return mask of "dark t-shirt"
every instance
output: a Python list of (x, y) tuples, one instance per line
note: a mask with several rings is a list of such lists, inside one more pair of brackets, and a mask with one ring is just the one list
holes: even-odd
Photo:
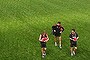
[(73, 39), (78, 37), (78, 35), (75, 31), (75, 34), (70, 33), (69, 37)]
[(47, 43), (43, 41), (47, 40), (47, 34), (43, 35), (42, 33), (41, 35), (41, 39), (46, 39), (41, 41), (42, 42)]
[(64, 31), (64, 28), (61, 26), (55, 25), (57, 26), (52, 26), (52, 31), (53, 35), (56, 35), (61, 34), (60, 31), (61, 31), (60, 29), (61, 27), (63, 29), (62, 33)]
[(53, 35), (61, 33), (60, 32), (60, 30), (58, 26), (56, 25), (57, 26), (52, 26), (52, 29)]
[(56, 33), (57, 26), (52, 26), (52, 32), (54, 36)]

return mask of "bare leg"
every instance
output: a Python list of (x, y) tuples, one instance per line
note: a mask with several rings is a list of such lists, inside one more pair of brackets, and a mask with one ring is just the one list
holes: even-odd
[(62, 41), (61, 37), (62, 36), (58, 37), (59, 39), (59, 47), (61, 47), (61, 39)]
[(46, 48), (44, 48), (43, 51), (44, 55), (46, 55)]
[(42, 56), (43, 54), (43, 48), (41, 48)]
[(58, 37), (54, 36), (54, 41), (56, 47), (57, 45), (57, 38)]
[(73, 55), (73, 47), (70, 48), (71, 54), (72, 57)]
[(57, 37), (55, 35), (54, 38), (54, 42), (56, 42)]
[(43, 59), (44, 57), (44, 48), (41, 48), (42, 56)]
[(77, 47), (75, 47), (73, 52), (74, 56), (76, 53)]

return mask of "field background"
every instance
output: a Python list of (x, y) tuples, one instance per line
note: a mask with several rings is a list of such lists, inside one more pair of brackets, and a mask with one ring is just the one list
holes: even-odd
[[(40, 33), (44, 31), (45, 29), (48, 34), (50, 39), (48, 43), (47, 44), (47, 55), (45, 59), (48, 60), (83, 60), (89, 60), (90, 58), (90, 0), (0, 0), (0, 60), (41, 60), (41, 57), (40, 44), (38, 40)], [(63, 26), (64, 26), (65, 30), (62, 35), (62, 42), (63, 46), (61, 51), (57, 46), (56, 48), (54, 45), (53, 35), (51, 33), (51, 29), (52, 25), (58, 22), (59, 21), (61, 21)], [(70, 56), (70, 52), (69, 48), (70, 43), (69, 42), (69, 37), (68, 37), (72, 28), (75, 28), (77, 32), (78, 33), (80, 38), (78, 41), (78, 46), (77, 55), (73, 57)]]

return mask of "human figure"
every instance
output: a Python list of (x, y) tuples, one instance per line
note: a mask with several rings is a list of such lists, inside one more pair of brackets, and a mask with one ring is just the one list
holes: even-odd
[(40, 33), (39, 40), (41, 44), (41, 49), (43, 59), (44, 58), (46, 54), (46, 42), (48, 42), (49, 38), (48, 39), (48, 34), (45, 32), (44, 31), (41, 35)]
[(79, 38), (77, 33), (76, 33), (75, 29), (72, 29), (72, 30), (69, 36), (70, 38), (70, 50), (71, 56), (75, 55), (76, 54), (77, 46), (77, 41)]
[(62, 48), (62, 42), (61, 44), (62, 39), (61, 38), (61, 34), (64, 30), (65, 29), (61, 26), (61, 22), (58, 22), (58, 23), (52, 26), (52, 30), (54, 37), (54, 42), (56, 47), (58, 44), (59, 48)]

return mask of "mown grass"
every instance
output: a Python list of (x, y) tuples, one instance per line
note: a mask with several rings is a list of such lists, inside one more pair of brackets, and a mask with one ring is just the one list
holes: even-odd
[[(90, 26), (89, 28), (90, 22), (90, 7), (90, 1), (88, 0), (7, 0), (0, 0), (0, 60), (41, 60), (40, 44), (38, 40), (39, 34), (44, 30), (46, 30), (49, 36), (50, 40), (47, 44), (47, 55), (45, 59), (48, 60), (81, 60), (89, 60), (90, 53), (90, 48), (89, 43), (90, 43), (89, 39), (90, 33), (89, 35), (90, 30)], [(63, 47), (61, 51), (57, 46), (56, 48), (54, 45), (53, 35), (51, 35), (51, 28), (53, 24), (57, 23), (57, 21), (61, 21), (63, 26), (65, 27), (65, 30), (62, 35), (63, 41), (62, 40)], [(80, 39), (78, 41), (78, 46), (77, 55), (73, 57), (70, 56), (69, 44), (69, 37), (68, 37), (70, 32), (72, 28), (75, 28), (78, 33), (80, 37)]]

